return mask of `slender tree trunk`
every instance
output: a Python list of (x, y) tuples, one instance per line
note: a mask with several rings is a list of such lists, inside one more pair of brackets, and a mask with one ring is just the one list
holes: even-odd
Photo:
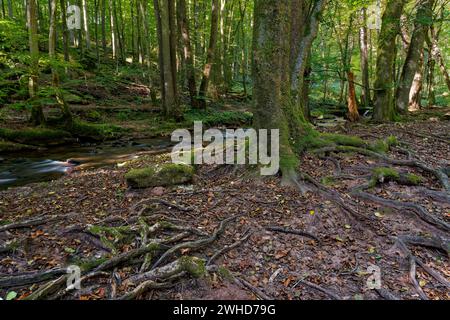
[(85, 37), (86, 45), (86, 49), (89, 50), (90, 50), (91, 46), (90, 41), (89, 24), (88, 13), (87, 3), (86, 0), (82, 0), (83, 19), (83, 25)]
[(111, 42), (112, 51), (112, 55), (113, 59), (118, 59), (117, 54), (117, 37), (115, 24), (116, 24), (114, 16), (114, 0), (109, 0), (109, 4), (110, 22)]
[[(420, 101), (413, 102), (414, 106), (410, 106), (410, 95), (413, 81), (414, 79), (414, 90), (417, 90), (423, 86), (417, 82), (422, 80), (423, 57), (423, 53), (426, 33), (428, 32), (428, 25), (432, 18), (432, 11), (434, 0), (421, 0), (418, 7), (413, 34), (411, 38), (406, 59), (402, 71), (396, 95), (396, 99), (397, 111), (404, 114), (407, 113), (409, 106), (413, 110), (420, 108)], [(412, 94), (416, 96), (420, 93), (416, 92)]]
[(178, 0), (177, 7), (178, 19), (180, 26), (182, 39), (184, 48), (183, 47), (183, 52), (187, 77), (187, 82), (192, 106), (197, 107), (197, 90), (195, 76), (195, 71), (191, 43), (189, 25), (189, 19), (187, 15), (186, 8), (186, 0)]
[[(68, 106), (60, 89), (59, 88), (59, 75), (57, 67), (53, 66), (52, 69), (52, 84), (56, 92), (56, 98), (61, 108), (63, 115), (63, 121), (67, 126), (71, 126), (72, 122), (72, 116)], [(57, 8), (57, 0), (50, 0), (50, 14), (49, 37), (49, 56), (51, 60), (56, 60), (56, 46)]]
[[(268, 129), (279, 129), (280, 142), (280, 166), (283, 176), (284, 183), (288, 183), (295, 179), (298, 162), (297, 155), (292, 146), (309, 132), (307, 121), (299, 110), (294, 98), (298, 99), (298, 89), (303, 82), (309, 50), (317, 33), (318, 19), (325, 3), (320, 3), (320, 10), (316, 6), (312, 15), (303, 14), (295, 9), (304, 8), (306, 1), (278, 0), (256, 0), (254, 12), (253, 59), (253, 73), (254, 87), (253, 92), (255, 123), (259, 128)], [(300, 35), (294, 34), (297, 30), (298, 16), (305, 17), (305, 32)]]
[(212, 67), (213, 62), (214, 62), (216, 46), (218, 30), (219, 6), (219, 0), (212, 0), (211, 28), (210, 34), (209, 47), (208, 47), (206, 63), (203, 70), (203, 76), (198, 95), (200, 100), (199, 104), (202, 109), (206, 109), (206, 99), (208, 92), (209, 85)]
[(61, 12), (61, 16), (62, 22), (61, 20), (62, 27), (63, 41), (63, 45), (64, 57), (65, 61), (69, 61), (69, 31), (67, 25), (67, 12), (66, 0), (60, 0)]
[(8, 0), (8, 15), (10, 19), (13, 19), (14, 17), (13, 13), (12, 0)]
[(387, 6), (383, 15), (381, 29), (378, 42), (378, 52), (376, 72), (374, 106), (374, 120), (379, 122), (390, 121), (394, 120), (395, 114), (393, 90), (395, 85), (394, 70), (394, 66), (396, 55), (396, 39), (400, 30), (400, 20), (404, 7), (408, 0), (388, 0)]
[(348, 109), (349, 111), (348, 116), (351, 122), (357, 122), (360, 118), (357, 101), (356, 98), (356, 94), (354, 80), (354, 74), (352, 71), (348, 71), (347, 75), (348, 77), (348, 83), (349, 87), (348, 94)]
[(45, 119), (42, 107), (37, 96), (38, 92), (39, 66), (39, 49), (38, 36), (37, 13), (37, 5), (36, 0), (28, 0), (27, 5), (28, 28), (29, 30), (29, 42), (31, 61), (31, 67), (29, 79), (29, 95), (31, 99), (32, 105), (31, 118), (31, 122), (35, 125), (40, 125), (44, 123)]
[(1, 0), (2, 6), (2, 18), (5, 19), (6, 19), (5, 3), (5, 1), (3, 0)]
[(413, 112), (420, 110), (421, 106), (422, 90), (423, 87), (424, 59), (423, 49), (417, 63), (417, 70), (413, 78), (413, 81), (410, 90), (408, 98), (408, 111)]
[(362, 91), (362, 100), (365, 108), (369, 108), (371, 99), (370, 90), (369, 63), (368, 37), (367, 18), (367, 10), (365, 7), (362, 11), (362, 18), (363, 24), (360, 30), (360, 46), (361, 64), (362, 86), (363, 84)]
[(100, 0), (94, 0), (95, 10), (95, 30), (94, 28), (95, 34), (95, 42), (96, 50), (97, 62), (100, 63), (99, 43), (98, 27), (99, 17), (99, 12)]
[(99, 0), (97, 1), (102, 1), (101, 3), (102, 8), (101, 19), (101, 27), (102, 45), (104, 57), (107, 57), (107, 52), (106, 33), (106, 0)]

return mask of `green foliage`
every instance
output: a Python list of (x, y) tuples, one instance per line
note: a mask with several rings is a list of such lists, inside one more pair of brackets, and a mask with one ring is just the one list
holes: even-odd
[(398, 141), (397, 137), (393, 136), (391, 136), (384, 140), (378, 140), (374, 143), (369, 146), (369, 149), (375, 152), (384, 154), (390, 152), (391, 148), (398, 145)]
[(103, 140), (115, 138), (124, 133), (124, 129), (114, 125), (108, 124), (93, 124), (89, 123), (76, 119), (73, 123), (72, 127), (69, 129), (72, 134), (78, 137), (87, 138), (95, 140)]
[(379, 182), (396, 181), (400, 179), (400, 173), (396, 170), (392, 168), (386, 167), (378, 167), (380, 168), (375, 168), (372, 172), (372, 176), (371, 180), (369, 184), (370, 187), (375, 187)]
[(406, 176), (407, 181), (412, 185), (421, 185), (419, 184), (423, 183), (423, 178), (417, 175), (410, 173), (409, 172)]
[(0, 138), (12, 141), (26, 144), (37, 145), (53, 142), (61, 141), (62, 139), (71, 137), (69, 133), (65, 131), (40, 127), (34, 128), (27, 128), (19, 130), (15, 130), (4, 128), (0, 128)]
[(230, 126), (235, 125), (242, 125), (249, 124), (253, 121), (253, 116), (250, 112), (228, 111), (221, 112), (210, 110), (205, 111), (193, 109), (186, 112), (185, 116), (186, 122), (202, 121), (204, 126), (208, 127), (212, 127), (222, 125), (226, 125)]

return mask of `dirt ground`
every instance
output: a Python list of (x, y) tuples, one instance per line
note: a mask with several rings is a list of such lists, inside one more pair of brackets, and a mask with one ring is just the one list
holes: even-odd
[[(212, 234), (224, 219), (236, 216), (225, 228), (224, 232), (216, 241), (197, 249), (184, 246), (163, 260), (166, 264), (181, 256), (193, 256), (208, 260), (215, 252), (252, 233), (234, 249), (219, 256), (214, 262), (220, 270), (210, 270), (207, 275), (197, 278), (188, 275), (168, 281), (171, 288), (147, 290), (136, 297), (140, 299), (345, 299), (384, 299), (388, 298), (450, 300), (449, 229), (431, 224), (418, 216), (416, 205), (448, 227), (450, 220), (450, 198), (434, 175), (411, 166), (392, 166), (404, 173), (414, 173), (422, 178), (421, 186), (406, 186), (391, 182), (381, 184), (366, 192), (381, 198), (414, 205), (397, 208), (358, 197), (352, 189), (367, 182), (373, 168), (388, 166), (383, 160), (354, 153), (337, 153), (322, 159), (310, 153), (303, 156), (300, 169), (317, 181), (335, 175), (322, 189), (309, 183), (309, 193), (301, 194), (297, 188), (281, 186), (279, 177), (257, 178), (244, 168), (224, 167), (200, 167), (193, 186), (165, 189), (129, 190), (123, 177), (130, 167), (141, 167), (150, 162), (168, 162), (168, 155), (144, 157), (126, 165), (90, 171), (74, 172), (56, 181), (34, 184), (0, 192), (0, 216), (2, 225), (39, 218), (64, 217), (38, 225), (0, 231), (0, 247), (5, 248), (13, 242), (17, 245), (11, 250), (0, 250), (0, 297), (5, 297), (8, 292), (15, 291), (18, 298), (24, 299), (45, 283), (60, 276), (57, 271), (70, 265), (93, 260), (106, 259), (138, 248), (143, 240), (138, 236), (106, 235), (115, 246), (114, 250), (105, 246), (100, 236), (85, 231), (88, 225), (125, 226), (134, 224), (139, 213), (150, 223), (163, 219), (179, 226), (196, 228), (199, 232)], [(449, 122), (432, 119), (413, 123), (340, 128), (341, 132), (359, 136), (370, 141), (395, 134), (409, 152), (409, 156), (433, 168), (450, 167)], [(144, 259), (139, 256), (82, 282), (82, 290), (67, 292), (60, 290), (44, 298), (77, 299), (112, 299), (121, 297), (135, 287), (126, 281), (132, 275), (138, 274)], [(25, 283), (13, 287), (1, 283), (22, 274), (39, 274), (46, 270), (56, 270), (54, 274), (37, 283)], [(371, 290), (366, 282), (371, 279), (370, 266), (380, 267), (382, 290)], [(395, 159), (408, 159), (404, 149), (394, 148), (388, 156)], [(137, 204), (142, 199), (160, 199), (139, 212)], [(185, 239), (193, 241), (202, 237), (194, 232)], [(164, 230), (163, 237), (174, 235)], [(154, 258), (162, 257), (163, 250)]]

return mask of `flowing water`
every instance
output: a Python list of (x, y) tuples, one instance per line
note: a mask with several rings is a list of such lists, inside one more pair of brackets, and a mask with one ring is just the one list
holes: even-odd
[(92, 168), (97, 168), (109, 166), (135, 158), (136, 158), (139, 152), (163, 150), (171, 146), (170, 138), (154, 138), (148, 139), (131, 141), (111, 142), (98, 145), (94, 145), (86, 144), (70, 146), (63, 146), (51, 148), (41, 151), (36, 151), (0, 156), (0, 189), (5, 189), (16, 186), (22, 186), (30, 183), (48, 181), (56, 179), (75, 170), (84, 170)]

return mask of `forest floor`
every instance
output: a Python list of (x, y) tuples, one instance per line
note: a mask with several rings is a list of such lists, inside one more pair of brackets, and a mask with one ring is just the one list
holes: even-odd
[[(309, 193), (302, 194), (295, 188), (281, 187), (279, 177), (257, 178), (245, 168), (205, 166), (199, 167), (193, 186), (130, 190), (123, 175), (131, 168), (143, 167), (150, 163), (169, 162), (169, 155), (146, 156), (119, 166), (72, 173), (56, 181), (28, 185), (0, 192), (0, 298), (14, 290), (22, 300), (39, 292), (40, 297), (70, 299), (112, 299), (122, 297), (136, 287), (135, 280), (144, 261), (143, 255), (125, 256), (141, 247), (144, 237), (133, 227), (142, 217), (149, 226), (158, 221), (171, 222), (179, 227), (156, 232), (164, 237), (176, 235), (174, 240), (154, 252), (154, 258), (159, 258), (158, 272), (181, 256), (193, 256), (208, 260), (220, 250), (235, 243), (234, 248), (217, 256), (214, 262), (219, 268), (208, 268), (207, 276), (193, 277), (181, 272), (164, 275), (163, 284), (149, 283), (147, 289), (132, 296), (143, 299), (377, 299), (388, 298), (449, 300), (450, 273), (448, 261), (450, 233), (448, 229), (434, 226), (420, 218), (416, 213), (422, 209), (448, 226), (450, 222), (450, 195), (442, 190), (438, 180), (428, 173), (413, 167), (393, 166), (403, 173), (414, 173), (422, 178), (419, 186), (405, 186), (392, 182), (383, 183), (366, 192), (380, 198), (394, 200), (389, 206), (358, 197), (351, 189), (366, 183), (374, 168), (390, 166), (382, 160), (354, 153), (332, 154), (327, 159), (306, 153), (301, 160), (300, 169), (322, 183), (320, 190), (311, 184)], [(449, 121), (425, 117), (424, 120), (407, 123), (369, 126), (360, 125), (339, 127), (341, 132), (373, 140), (395, 135), (404, 147), (391, 150), (387, 156), (397, 159), (408, 159), (407, 155), (433, 168), (450, 167)], [(82, 280), (81, 290), (67, 292), (61, 287), (67, 265), (84, 265), (83, 269), (99, 271)], [(198, 240), (214, 233), (223, 221), (236, 216), (222, 224), (224, 233), (200, 245), (173, 247), (183, 239)], [(367, 284), (371, 265), (381, 269), (382, 290), (371, 290)], [(107, 226), (112, 228), (96, 234), (91, 226)], [(170, 256), (163, 253), (170, 248), (175, 248)], [(120, 263), (110, 263), (115, 257), (121, 257)], [(398, 201), (411, 205), (399, 208)], [(13, 223), (28, 221), (28, 226)], [(42, 290), (44, 284), (52, 290)]]

